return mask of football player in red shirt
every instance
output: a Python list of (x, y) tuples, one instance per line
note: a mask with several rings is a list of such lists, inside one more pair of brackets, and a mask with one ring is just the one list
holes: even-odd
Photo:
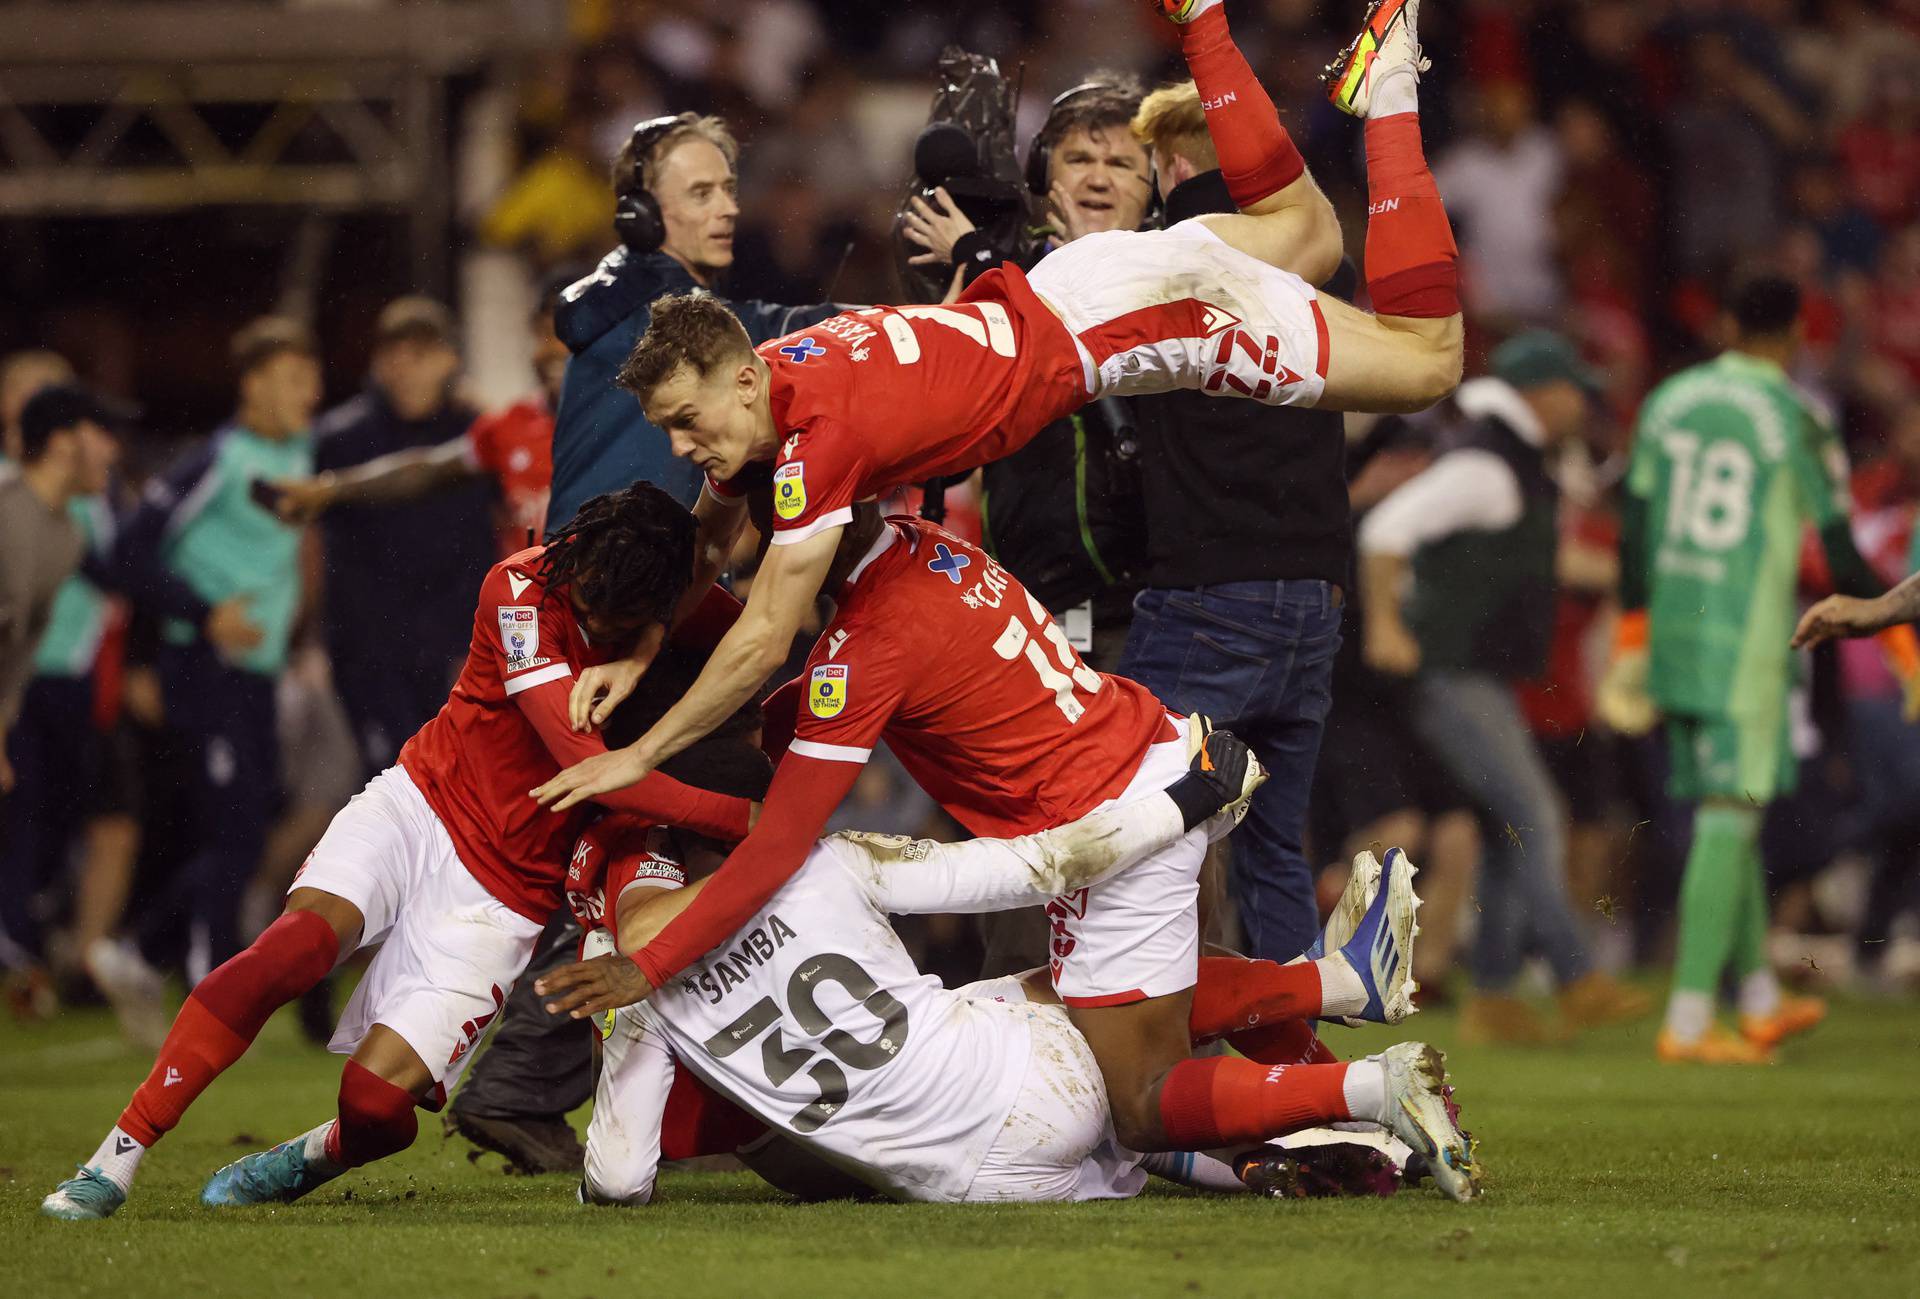
[[(1043, 607), (983, 552), (930, 523), (858, 510), (830, 573), (837, 605), (800, 678), (778, 691), (766, 708), (769, 748), (790, 734), (758, 824), (695, 903), (630, 958), (607, 957), (546, 975), (535, 988), (576, 1017), (643, 999), (740, 927), (797, 871), (879, 740), (953, 817), (977, 837), (1009, 838), (1062, 826), (1107, 805), (1133, 803), (1177, 782), (1205, 731), (1200, 719), (1174, 718), (1144, 686), (1087, 669)], [(1210, 829), (1189, 816), (1189, 831), (1171, 846), (1050, 904), (1052, 982), (1102, 1067), (1119, 1141), (1135, 1151), (1203, 1149), (1278, 1135), (1301, 1113), (1339, 1100), (1310, 1093), (1317, 1080), (1242, 1060), (1188, 1058), (1198, 957), (1197, 880)], [(1378, 892), (1405, 900), (1370, 928), (1366, 944), (1291, 967), (1252, 961), (1220, 996), (1235, 1010), (1290, 1004), (1302, 1015), (1397, 1021), (1412, 1011), (1405, 964), (1413, 929), (1409, 867), (1393, 853)]]
[[(1453, 237), (1422, 150), (1415, 92), (1422, 58), (1413, 33), (1419, 0), (1375, 0), (1361, 35), (1329, 71), (1330, 95), (1341, 109), (1366, 117), (1371, 202), (1366, 263), (1374, 315), (1317, 295), (1310, 286), (1332, 271), (1341, 253), (1333, 214), (1228, 32), (1220, 0), (1156, 0), (1180, 30), (1237, 213), (1202, 216), (1159, 232), (1106, 231), (1053, 250), (1028, 277), (1010, 263), (979, 277), (955, 304), (851, 311), (753, 350), (743, 327), (719, 300), (701, 296), (661, 298), (620, 377), (675, 446), (710, 477), (698, 503), (703, 574), (710, 575), (740, 526), (739, 493), (772, 488), (775, 544), (757, 576), (744, 614), (687, 696), (635, 744), (565, 774), (560, 792), (582, 797), (639, 778), (731, 714), (783, 660), (822, 583), (853, 505), (902, 485), (1006, 457), (1046, 425), (1096, 398), (1188, 389), (1279, 404), (1384, 412), (1424, 409), (1458, 384), (1463, 347)], [(575, 698), (576, 723), (597, 719), (630, 688), (645, 665), (630, 662), (583, 680)]]
[[(661, 635), (692, 570), (693, 522), (664, 491), (643, 483), (589, 500), (556, 541), (496, 564), (482, 583), (468, 658), (445, 706), (332, 822), (292, 885), (284, 913), (247, 948), (194, 986), (142, 1084), (94, 1157), (43, 1202), (44, 1213), (70, 1219), (106, 1217), (122, 1204), (140, 1159), (212, 1081), (242, 1055), (273, 1010), (298, 997), (355, 950), (380, 945), (335, 1031), (332, 1048), (346, 1054), (336, 1120), (217, 1172), (201, 1194), (210, 1206), (294, 1199), (348, 1169), (403, 1149), (415, 1138), (415, 1105), (438, 1109), (526, 962), (546, 918), (560, 902), (568, 864), (587, 811), (545, 811), (526, 799), (527, 790), (604, 746), (568, 725), (568, 691), (575, 672)], [(754, 806), (746, 799), (700, 791), (657, 773), (600, 803), (648, 820), (734, 840), (747, 834)], [(739, 607), (715, 588), (675, 639), (710, 648)]]

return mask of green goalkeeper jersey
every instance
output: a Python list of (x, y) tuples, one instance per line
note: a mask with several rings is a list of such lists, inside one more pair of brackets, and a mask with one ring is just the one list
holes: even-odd
[(1847, 515), (1846, 462), (1838, 437), (1809, 407), (1776, 364), (1731, 350), (1671, 377), (1652, 392), (1641, 409), (1627, 481), (1628, 490), (1646, 504), (1643, 517), (1650, 644), (1649, 691), (1667, 713), (1715, 717), (1770, 717), (1783, 708), (1792, 670), (1789, 641), (1794, 625), (1796, 583), (1804, 524), (1824, 528)]

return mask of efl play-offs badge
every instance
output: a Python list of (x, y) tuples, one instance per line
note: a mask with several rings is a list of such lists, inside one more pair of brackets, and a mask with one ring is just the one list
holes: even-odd
[(803, 461), (793, 461), (778, 466), (773, 474), (774, 510), (780, 519), (795, 520), (805, 511), (807, 498), (803, 475)]
[(850, 669), (845, 665), (829, 664), (812, 668), (808, 697), (810, 710), (817, 718), (828, 719), (837, 716), (845, 707)]
[(502, 644), (509, 661), (509, 669), (528, 665), (528, 661), (537, 655), (539, 644), (537, 613), (534, 607), (514, 606), (498, 606), (497, 611)]

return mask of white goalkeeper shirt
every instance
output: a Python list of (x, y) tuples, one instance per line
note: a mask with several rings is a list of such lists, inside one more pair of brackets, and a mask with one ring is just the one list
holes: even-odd
[(622, 1086), (620, 1123), (658, 1125), (658, 1115), (632, 1112), (663, 1105), (673, 1057), (772, 1127), (805, 1141), (815, 1152), (896, 1199), (962, 1201), (1020, 1092), (1031, 1052), (1030, 1018), (1023, 1009), (965, 997), (919, 971), (887, 920), (889, 914), (975, 912), (1044, 903), (1163, 848), (1184, 833), (1172, 800), (1152, 796), (1039, 835), (953, 844), (850, 833), (820, 840), (799, 872), (728, 941), (623, 1016), (665, 1050), (656, 1085)]

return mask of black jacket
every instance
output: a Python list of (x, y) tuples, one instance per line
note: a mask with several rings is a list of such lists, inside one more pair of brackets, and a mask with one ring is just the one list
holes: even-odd
[[(1146, 583), (1156, 588), (1186, 588), (1233, 581), (1312, 579), (1348, 586), (1352, 533), (1344, 473), (1344, 422), (1339, 412), (1277, 407), (1183, 391), (1129, 399), (1139, 429), (1141, 502), (1146, 538)], [(1168, 224), (1204, 214), (1236, 210), (1219, 171), (1199, 175), (1176, 187), (1168, 197)], [(1345, 265), (1328, 290), (1344, 297), (1341, 281), (1352, 275)]]

